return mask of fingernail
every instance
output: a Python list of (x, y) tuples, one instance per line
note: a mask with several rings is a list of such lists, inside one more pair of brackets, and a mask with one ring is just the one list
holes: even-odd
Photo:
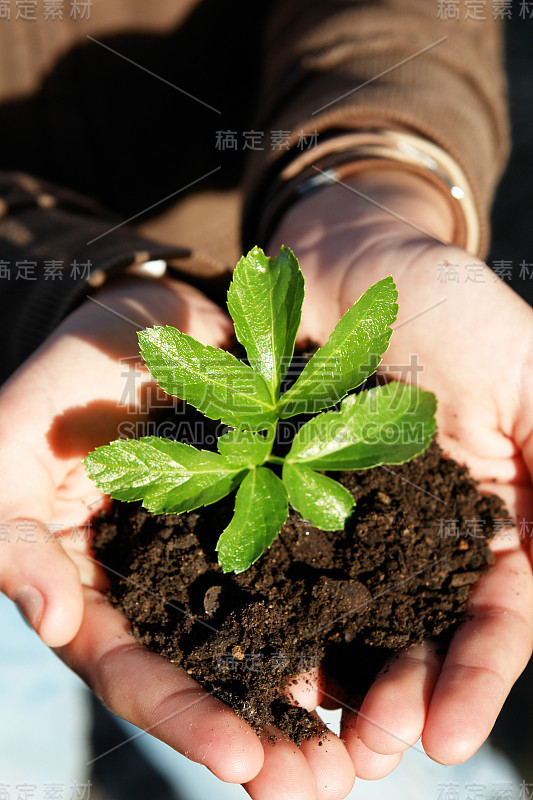
[(35, 588), (28, 585), (19, 590), (19, 591), (14, 599), (21, 612), (31, 627), (37, 632), (41, 621), (44, 607), (44, 599), (41, 593)]

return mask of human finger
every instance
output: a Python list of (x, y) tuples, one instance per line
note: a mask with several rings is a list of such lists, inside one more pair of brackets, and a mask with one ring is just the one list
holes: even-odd
[(427, 643), (404, 650), (389, 663), (370, 688), (356, 717), (356, 726), (357, 734), (368, 748), (379, 754), (390, 755), (404, 751), (416, 743), (422, 734), (432, 693), (440, 671), (442, 660), (437, 654), (435, 644)]
[[(300, 751), (304, 755), (316, 781), (318, 800), (343, 800), (352, 788), (355, 778), (355, 773), (353, 763), (343, 741), (329, 731), (324, 734), (304, 741), (300, 746)], [(318, 721), (318, 715), (315, 715)]]
[(83, 613), (83, 597), (79, 572), (76, 566), (59, 543), (39, 520), (18, 518), (3, 521), (3, 540), (0, 544), (0, 590), (16, 603), (30, 624), (48, 646), (60, 646), (71, 640), (79, 629)]
[[(403, 754), (399, 753), (391, 755), (385, 755), (376, 753), (367, 747), (362, 740), (357, 735), (353, 728), (353, 721), (343, 722), (342, 731), (342, 735), (346, 742), (347, 750), (352, 760), (354, 766), (356, 777), (366, 780), (376, 780), (385, 777), (389, 774), (397, 767), (401, 760)], [(355, 735), (349, 736), (350, 729)]]
[(296, 745), (281, 734), (279, 730), (271, 726), (265, 730), (262, 739), (264, 754), (264, 764), (258, 775), (245, 784), (245, 788), (254, 800), (318, 800), (318, 791), (314, 775), (304, 755)]
[(425, 750), (434, 760), (444, 764), (460, 763), (471, 757), (489, 735), (498, 714), (513, 684), (528, 663), (533, 647), (533, 583), (530, 562), (524, 549), (498, 553), (496, 567), (479, 580), (474, 589), (469, 610), (470, 616), (457, 631), (451, 643), (432, 696), (422, 741)]
[(139, 644), (130, 634), (128, 621), (95, 590), (85, 588), (86, 612), (80, 630), (72, 642), (56, 651), (61, 658), (82, 677), (110, 710), (164, 742), (193, 761), (203, 764), (223, 781), (240, 783), (253, 779), (263, 767), (263, 749), (257, 735), (224, 704), (196, 683), (185, 671)]

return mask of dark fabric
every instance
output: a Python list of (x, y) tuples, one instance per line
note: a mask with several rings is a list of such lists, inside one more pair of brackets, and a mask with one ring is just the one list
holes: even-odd
[(0, 312), (4, 331), (2, 373), (3, 379), (28, 357), (71, 311), (86, 298), (88, 290), (87, 279), (98, 270), (108, 274), (132, 263), (159, 258), (187, 256), (185, 250), (156, 243), (121, 224), (120, 219), (107, 214), (93, 202), (45, 181), (39, 181), (24, 175), (4, 173), (0, 175), (0, 196), (2, 200), (0, 226)]
[(257, 127), (291, 131), (290, 147), (266, 154), (252, 153), (247, 177), (248, 193), (244, 226), (246, 242), (251, 240), (262, 210), (262, 198), (282, 166), (302, 153), (298, 141), (303, 135), (370, 128), (395, 128), (420, 135), (441, 146), (465, 171), (473, 192), (480, 222), (482, 243), (479, 255), (486, 257), (489, 240), (489, 213), (495, 189), (509, 155), (510, 141), (503, 56), (503, 21), (494, 17), (491, 3), (473, 18), (467, 4), (438, 3), (431, 0), (294, 0), (276, 3), (265, 32), (265, 53), (277, 55), (266, 59)]

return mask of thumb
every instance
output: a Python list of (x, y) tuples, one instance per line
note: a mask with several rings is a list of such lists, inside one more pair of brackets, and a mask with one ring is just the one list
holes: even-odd
[(27, 620), (45, 644), (51, 647), (58, 647), (66, 644), (74, 638), (81, 624), (83, 613), (83, 597), (79, 571), (60, 543), (41, 522), (32, 519), (16, 518), (2, 523), (0, 547), (0, 590), (16, 603)]

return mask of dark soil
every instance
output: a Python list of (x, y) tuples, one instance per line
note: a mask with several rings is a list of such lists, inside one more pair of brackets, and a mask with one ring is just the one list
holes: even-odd
[(134, 635), (144, 644), (181, 666), (258, 730), (272, 722), (297, 743), (318, 729), (315, 717), (288, 703), (281, 690), (299, 673), (323, 660), (324, 670), (340, 684), (344, 702), (356, 708), (376, 674), (398, 650), (429, 637), (437, 639), (443, 648), (464, 617), (471, 585), (494, 561), (487, 544), (494, 532), (494, 519), (508, 516), (499, 498), (482, 496), (465, 468), (445, 457), (434, 442), (427, 452), (407, 465), (334, 475), (353, 493), (358, 503), (343, 532), (320, 532), (293, 511), (275, 543), (246, 573), (224, 575), (216, 560), (215, 542), (233, 514), (234, 496), (206, 508), (181, 515), (151, 515), (138, 504), (113, 503), (110, 512), (94, 519), (96, 555), (109, 570), (111, 599), (131, 621)]

